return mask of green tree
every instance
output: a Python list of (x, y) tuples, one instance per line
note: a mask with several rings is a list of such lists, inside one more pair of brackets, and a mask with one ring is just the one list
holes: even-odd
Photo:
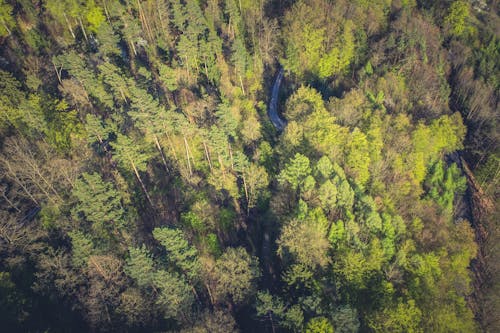
[(200, 264), (198, 258), (197, 250), (188, 243), (183, 232), (178, 229), (173, 229), (163, 227), (165, 228), (155, 228), (153, 231), (153, 236), (167, 251), (169, 260), (181, 269), (182, 273), (186, 275), (190, 281), (196, 280), (198, 276), (200, 268)]
[(247, 204), (248, 208), (252, 208), (256, 206), (259, 198), (264, 194), (266, 189), (269, 184), (269, 176), (264, 168), (253, 163), (249, 163), (248, 167), (245, 168), (242, 174), (244, 185), (245, 194), (247, 199)]
[(0, 127), (13, 126), (29, 137), (40, 137), (40, 135), (45, 134), (49, 131), (45, 113), (43, 109), (43, 99), (37, 94), (27, 94), (23, 92), (21, 84), (11, 73), (0, 70), (0, 89), (2, 96), (0, 99)]
[(164, 133), (164, 129), (162, 119), (166, 117), (164, 108), (159, 105), (158, 101), (153, 98), (147, 91), (136, 86), (132, 80), (129, 84), (130, 97), (131, 101), (131, 109), (128, 113), (134, 121), (137, 127), (141, 129), (146, 134), (146, 138), (154, 143), (162, 158), (165, 168), (168, 170), (166, 158), (160, 143), (159, 136)]
[(91, 4), (88, 9), (85, 17), (89, 25), (89, 30), (94, 33), (98, 32), (99, 28), (104, 21), (105, 21), (105, 17), (103, 12), (101, 8), (96, 6), (93, 4), (93, 0), (88, 3)]
[(304, 220), (293, 220), (284, 226), (278, 241), (278, 253), (282, 258), (290, 260), (289, 255), (295, 261), (313, 270), (319, 267), (326, 267), (329, 262), (328, 250), (330, 245), (327, 239), (328, 221), (320, 209), (315, 209), (308, 212)]
[(246, 75), (248, 61), (249, 63), (247, 51), (243, 42), (241, 38), (236, 37), (233, 43), (232, 48), (233, 52), (232, 57), (232, 61), (236, 70), (236, 75), (238, 76), (243, 94), (245, 94), (245, 90), (243, 82), (243, 79)]
[(131, 169), (140, 183), (143, 191), (149, 203), (153, 206), (153, 203), (139, 172), (146, 170), (147, 164), (150, 158), (150, 154), (141, 142), (135, 143), (129, 136), (118, 134), (116, 142), (111, 144), (114, 149), (113, 157), (116, 157), (119, 163), (124, 169), (129, 170)]
[(439, 160), (430, 168), (427, 179), (425, 183), (428, 189), (428, 193), (430, 197), (438, 202), (439, 205), (451, 212), (453, 208), (453, 203), (456, 195), (462, 194), (466, 188), (466, 179), (462, 175), (455, 163), (446, 168), (442, 160)]
[(153, 281), (154, 287), (159, 291), (155, 302), (166, 318), (184, 318), (188, 316), (191, 310), (191, 307), (194, 301), (194, 296), (191, 288), (181, 277), (163, 270), (159, 270), (154, 274)]
[(90, 238), (85, 234), (76, 230), (69, 233), (71, 239), (72, 249), (72, 262), (75, 267), (79, 268), (83, 268), (87, 266), (87, 263), (90, 257), (94, 252), (94, 245)]
[(337, 198), (337, 187), (329, 180), (327, 180), (320, 186), (319, 191), (319, 198), (321, 202), (323, 208), (327, 211), (331, 211), (336, 208)]
[(230, 301), (239, 304), (245, 303), (256, 291), (256, 284), (257, 280), (260, 276), (257, 259), (249, 255), (244, 248), (228, 248), (216, 262), (213, 274), (214, 290), (214, 297), (220, 302)]
[(342, 35), (334, 47), (325, 55), (319, 60), (318, 67), (318, 74), (320, 78), (325, 79), (334, 75), (341, 74), (346, 71), (355, 55), (355, 45), (353, 31), (354, 25), (352, 21), (348, 20), (344, 23)]
[(268, 292), (260, 292), (260, 290), (257, 294), (256, 309), (257, 315), (262, 317), (270, 322), (273, 332), (275, 332), (275, 326), (284, 315), (285, 311), (285, 307), (282, 300), (272, 295)]
[(342, 306), (336, 310), (332, 316), (332, 321), (334, 325), (336, 333), (344, 333), (357, 332), (359, 331), (360, 323), (356, 309), (353, 309), (348, 306)]
[(140, 247), (129, 247), (129, 256), (125, 270), (126, 274), (135, 280), (135, 281), (140, 288), (150, 287), (153, 283), (153, 279), (155, 271), (154, 268), (154, 264), (152, 256), (147, 249), (144, 244)]
[(0, 37), (3, 37), (11, 34), (12, 30), (15, 26), (15, 21), (12, 13), (13, 9), (11, 5), (7, 3), (5, 3), (5, 0), (1, 0), (0, 3)]
[(460, 37), (470, 32), (471, 27), (468, 22), (470, 15), (470, 4), (466, 1), (453, 1), (450, 7), (449, 14), (445, 17), (444, 21), (447, 26), (449, 30), (451, 35), (456, 37)]
[(318, 161), (316, 164), (315, 169), (318, 173), (317, 178), (320, 174), (326, 180), (330, 179), (331, 176), (334, 171), (334, 168), (332, 163), (330, 159), (326, 156), (322, 156)]
[(297, 190), (311, 172), (310, 162), (307, 157), (299, 153), (297, 153), (286, 165), (284, 169), (279, 174), (278, 178), (281, 183), (288, 183), (292, 189)]
[(105, 145), (108, 140), (110, 135), (115, 131), (98, 117), (91, 114), (87, 114), (85, 120), (85, 127), (87, 135), (88, 141), (91, 145), (98, 141), (100, 147), (107, 149)]
[(85, 172), (75, 183), (72, 193), (77, 199), (78, 203), (75, 207), (75, 212), (82, 215), (88, 221), (92, 223), (92, 227), (98, 236), (105, 238), (109, 238), (112, 233), (117, 229), (121, 228), (124, 220), (124, 211), (121, 202), (121, 197), (119, 193), (114, 187), (113, 183), (104, 181), (98, 173), (89, 174)]
[(421, 325), (422, 313), (416, 305), (414, 300), (410, 300), (407, 302), (403, 302), (400, 300), (395, 308), (385, 308), (376, 320), (371, 321), (370, 326), (376, 332), (412, 332), (410, 333), (424, 332)]
[(328, 320), (324, 317), (317, 317), (313, 318), (307, 323), (305, 331), (307, 333), (334, 333), (334, 329), (333, 327)]
[(370, 177), (369, 167), (370, 165), (370, 152), (369, 143), (365, 134), (356, 127), (351, 134), (348, 143), (346, 158), (346, 170), (356, 181), (359, 185), (364, 186)]

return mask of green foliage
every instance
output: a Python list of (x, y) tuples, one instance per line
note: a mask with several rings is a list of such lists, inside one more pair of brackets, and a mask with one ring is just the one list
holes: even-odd
[(301, 86), (287, 101), (286, 113), (286, 117), (290, 120), (295, 120), (299, 121), (304, 119), (307, 116), (314, 112), (324, 110), (324, 102), (320, 93), (313, 88)]
[(93, 32), (97, 32), (102, 23), (105, 21), (105, 17), (103, 13), (101, 8), (94, 6), (92, 6), (88, 11), (86, 15), (86, 19), (89, 25), (89, 30)]
[[(0, 91), (3, 95), (0, 98), (0, 128), (5, 128), (9, 126), (13, 126), (24, 134), (30, 137), (35, 137), (48, 132), (47, 123), (41, 97), (35, 94), (26, 95), (21, 89), (22, 87), (19, 81), (14, 78), (10, 73), (0, 70)], [(61, 130), (67, 127), (75, 129), (75, 121), (69, 117), (68, 124), (57, 124), (62, 127)]]
[(149, 160), (151, 156), (150, 153), (143, 143), (139, 142), (134, 142), (130, 137), (120, 134), (118, 134), (116, 142), (111, 144), (114, 149), (114, 155), (117, 159), (119, 163), (124, 169), (141, 171), (145, 171)]
[(315, 168), (316, 170), (323, 178), (328, 180), (331, 176), (334, 171), (334, 167), (330, 159), (326, 156), (322, 156), (318, 161)]
[(353, 31), (353, 22), (348, 20), (344, 23), (342, 35), (340, 39), (337, 43), (338, 46), (333, 47), (328, 53), (319, 60), (318, 67), (318, 74), (320, 79), (325, 79), (334, 75), (341, 74), (347, 70), (352, 60), (353, 60), (355, 48)]
[(61, 101), (52, 106), (53, 110), (47, 116), (47, 120), (49, 124), (46, 133), (49, 142), (59, 150), (62, 151), (69, 151), (72, 147), (72, 138), (79, 138), (82, 128), (78, 118), (76, 110), (67, 110), (68, 106), (65, 101)]
[(466, 190), (466, 181), (465, 177), (461, 175), (461, 173), (456, 164), (452, 164), (450, 167), (445, 168), (442, 160), (440, 160), (432, 166), (428, 175), (428, 179), (425, 182), (428, 189), (428, 196), (433, 199), (441, 206), (451, 212), (453, 208), (453, 204), (455, 197), (460, 195)]
[[(353, 23), (347, 19), (341, 28), (342, 32), (338, 34), (340, 36), (331, 36), (332, 29), (340, 29), (335, 23), (329, 21), (325, 22), (319, 11), (308, 1), (297, 1), (285, 17), (285, 52), (286, 58), (282, 60), (285, 67), (301, 78), (315, 76), (321, 79), (326, 79), (334, 75), (342, 74), (347, 69), (355, 54), (355, 45), (353, 31)], [(331, 30), (325, 28), (330, 26)]]
[(360, 324), (357, 311), (347, 306), (344, 306), (337, 309), (332, 316), (332, 321), (335, 328), (335, 332), (340, 333), (358, 332), (359, 330)]
[(310, 164), (309, 159), (305, 156), (299, 153), (297, 153), (294, 158), (290, 160), (290, 161), (281, 172), (278, 178), (281, 183), (288, 183), (292, 189), (297, 190), (311, 172)]
[(310, 319), (306, 326), (305, 332), (308, 333), (334, 333), (334, 329), (333, 327), (328, 320), (324, 317), (317, 317)]
[(412, 139), (414, 147), (416, 153), (421, 153), (425, 164), (436, 160), (441, 154), (453, 151), (461, 148), (461, 143), (465, 134), (465, 129), (458, 114), (455, 114), (451, 116), (443, 116), (438, 119), (433, 121), (429, 127), (421, 123), (420, 123), (412, 134)]
[(217, 235), (213, 233), (211, 233), (207, 235), (206, 240), (207, 246), (209, 253), (215, 257), (219, 257), (222, 253), (222, 251)]
[(75, 183), (72, 194), (78, 201), (74, 209), (76, 214), (81, 214), (84, 219), (92, 223), (92, 228), (98, 237), (106, 238), (111, 236), (114, 230), (123, 226), (124, 218), (124, 210), (121, 203), (121, 197), (119, 193), (116, 189), (113, 183), (104, 181), (98, 173), (83, 173), (81, 177)]
[(108, 127), (97, 117), (91, 114), (87, 114), (86, 118), (85, 127), (87, 134), (88, 142), (92, 144), (98, 142), (102, 144), (109, 139), (110, 134), (112, 133), (112, 129)]
[(302, 331), (303, 326), (304, 316), (302, 309), (298, 305), (286, 306), (280, 298), (272, 295), (267, 291), (265, 292), (258, 292), (256, 299), (256, 307), (257, 315), (261, 317), (265, 321), (269, 321), (272, 326), (279, 325), (294, 332)]
[(296, 304), (291, 306), (287, 309), (287, 310), (284, 315), (284, 319), (282, 321), (282, 325), (286, 328), (290, 330), (295, 332), (299, 332), (302, 331), (303, 327), (304, 319), (304, 314), (300, 306), (301, 305)]
[(216, 262), (215, 266), (214, 277), (216, 283), (215, 296), (219, 301), (230, 299), (237, 304), (245, 303), (255, 293), (256, 281), (260, 275), (257, 259), (249, 255), (244, 248), (228, 248)]
[(183, 279), (176, 275), (163, 270), (159, 270), (154, 274), (153, 281), (153, 285), (159, 292), (155, 303), (159, 310), (163, 313), (165, 318), (178, 318), (188, 314), (194, 301), (194, 296), (190, 287)]
[(175, 70), (169, 66), (162, 64), (160, 64), (159, 69), (160, 78), (163, 83), (168, 90), (170, 91), (174, 91), (178, 89), (176, 74)]
[(324, 209), (331, 211), (335, 208), (336, 208), (337, 198), (337, 187), (329, 180), (328, 180), (323, 183), (319, 189), (319, 198)]
[(471, 31), (471, 27), (468, 22), (470, 15), (470, 6), (468, 2), (459, 0), (460, 1), (453, 1), (450, 7), (449, 14), (445, 17), (444, 21), (450, 30), (450, 34), (456, 37), (460, 37), (463, 36)]
[(76, 230), (69, 233), (71, 239), (72, 249), (72, 262), (75, 267), (81, 268), (86, 266), (89, 258), (94, 252), (94, 245), (87, 235), (79, 231)]
[[(498, 12), (479, 1), (381, 0), (299, 0), (295, 1), (207, 0), (160, 1), (0, 0), (0, 113), (0, 320), (5, 331), (132, 331), (220, 332), (253, 331), (300, 332), (472, 332), (494, 328), (495, 274), (485, 274), (479, 284), (469, 268), (495, 270), (494, 203), (498, 173), (496, 124), (499, 81)], [(277, 69), (284, 67), (278, 102), (285, 126), (276, 131), (266, 111)], [(475, 232), (468, 221), (456, 221), (455, 203), (469, 184), (475, 223), (488, 232)], [(472, 263), (478, 252), (475, 235), (481, 236), (481, 260)], [(476, 299), (476, 307), (469, 307), (469, 299)]]
[(329, 243), (326, 237), (327, 235), (328, 221), (320, 209), (315, 209), (308, 212), (307, 216), (302, 221), (296, 220), (292, 220), (283, 228), (280, 239), (278, 241), (278, 254), (282, 257), (289, 260), (291, 259), (309, 268), (314, 269), (317, 267), (325, 267), (329, 261), (328, 255)]
[(248, 199), (248, 207), (252, 208), (256, 206), (259, 199), (263, 197), (266, 193), (266, 190), (269, 184), (269, 178), (268, 174), (264, 168), (253, 163), (251, 163), (247, 169), (245, 169), (244, 175), (245, 179), (245, 183), (247, 187)]
[(153, 231), (154, 238), (167, 250), (168, 256), (168, 260), (177, 265), (184, 274), (191, 280), (196, 279), (199, 273), (199, 269), (200, 269), (197, 255), (197, 251), (194, 247), (190, 246), (182, 231), (177, 229), (163, 228), (155, 228)]
[(369, 143), (366, 137), (366, 135), (357, 128), (351, 133), (348, 142), (346, 161), (346, 167), (347, 173), (351, 175), (356, 181), (359, 186), (364, 186), (370, 177), (369, 169), (370, 163), (370, 154)]
[(424, 331), (421, 324), (422, 317), (422, 313), (415, 304), (414, 299), (404, 303), (400, 300), (394, 309), (385, 309), (373, 323), (370, 327), (376, 332), (411, 332), (415, 333)]
[(15, 21), (12, 13), (13, 9), (11, 5), (5, 2), (5, 0), (1, 0), (0, 3), (0, 37), (3, 37), (11, 34), (12, 30), (15, 26)]
[(285, 307), (282, 301), (274, 296), (267, 292), (258, 292), (256, 298), (257, 299), (256, 303), (256, 307), (257, 315), (264, 317), (269, 317), (269, 320), (273, 320), (273, 318), (280, 318), (284, 316), (285, 311)]
[(153, 282), (154, 273), (153, 260), (151, 255), (145, 246), (145, 244), (138, 248), (132, 247), (129, 248), (129, 257), (127, 260), (127, 265), (124, 271), (136, 282), (139, 287), (143, 288), (152, 286)]
[(370, 61), (368, 61), (365, 65), (364, 70), (365, 68), (365, 73), (370, 76), (371, 75), (373, 74), (373, 69), (372, 65)]

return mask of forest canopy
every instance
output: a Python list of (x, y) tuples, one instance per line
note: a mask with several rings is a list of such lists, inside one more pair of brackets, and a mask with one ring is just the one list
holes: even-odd
[(500, 9), (498, 1), (472, 0), (31, 0), (0, 0), (0, 327), (10, 332), (337, 332), (500, 332), (500, 304), (497, 190), (499, 175), (498, 105), (500, 94)]

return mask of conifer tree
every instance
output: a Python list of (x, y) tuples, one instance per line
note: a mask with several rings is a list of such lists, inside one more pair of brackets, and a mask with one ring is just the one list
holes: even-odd
[(189, 280), (194, 281), (198, 278), (200, 268), (200, 264), (198, 260), (198, 255), (196, 250), (194, 247), (190, 246), (183, 233), (179, 229), (161, 228), (155, 228), (153, 231), (154, 238), (167, 250), (168, 256), (168, 260), (180, 268), (182, 272)]
[(112, 183), (104, 181), (98, 173), (89, 174), (84, 172), (81, 178), (76, 181), (72, 193), (78, 199), (78, 203), (75, 208), (75, 213), (83, 215), (84, 219), (92, 223), (93, 230), (101, 237), (110, 237), (114, 229), (118, 229), (123, 226), (124, 212), (121, 202), (121, 196)]
[(129, 247), (129, 257), (127, 260), (127, 264), (125, 268), (125, 272), (135, 281), (140, 288), (146, 288), (152, 286), (155, 271), (153, 259), (151, 255), (147, 249), (144, 244), (140, 247)]
[(136, 177), (140, 183), (143, 191), (149, 203), (153, 206), (153, 203), (144, 183), (139, 173), (146, 170), (150, 155), (142, 142), (135, 142), (129, 137), (122, 134), (118, 134), (116, 142), (111, 144), (114, 149), (114, 156), (118, 161), (122, 168), (133, 171)]

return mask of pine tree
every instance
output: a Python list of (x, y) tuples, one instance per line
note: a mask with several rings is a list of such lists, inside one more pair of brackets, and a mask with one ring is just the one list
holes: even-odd
[(191, 306), (194, 301), (194, 296), (189, 285), (180, 277), (164, 270), (159, 270), (154, 275), (153, 281), (154, 287), (159, 291), (155, 302), (159, 310), (163, 312), (164, 316), (168, 319), (172, 318), (177, 319), (187, 318), (191, 310)]
[(311, 172), (310, 163), (309, 159), (305, 156), (301, 154), (297, 153), (290, 161), (281, 172), (279, 176), (280, 183), (289, 183), (293, 190), (297, 190), (303, 183), (306, 178)]
[(167, 251), (169, 260), (182, 271), (190, 281), (195, 281), (198, 277), (200, 268), (200, 264), (198, 260), (198, 255), (196, 250), (194, 247), (190, 246), (183, 233), (183, 232), (177, 229), (163, 228), (155, 228), (153, 231), (153, 236)]
[(155, 271), (154, 268), (154, 264), (152, 256), (144, 245), (140, 247), (129, 247), (129, 257), (127, 260), (127, 264), (125, 268), (127, 275), (134, 279), (137, 284), (140, 288), (146, 288), (152, 286)]
[(139, 172), (142, 172), (146, 170), (148, 161), (150, 160), (150, 154), (142, 142), (135, 142), (129, 137), (122, 134), (118, 134), (116, 142), (111, 144), (114, 149), (113, 155), (118, 161), (122, 168), (133, 171), (141, 185), (143, 191), (149, 203), (153, 206), (153, 203)]
[(88, 221), (92, 223), (92, 227), (95, 233), (102, 237), (110, 237), (114, 230), (122, 227), (124, 216), (124, 211), (121, 202), (121, 196), (112, 183), (104, 181), (99, 174), (95, 173), (92, 174), (84, 173), (81, 178), (76, 181), (72, 193), (78, 199), (78, 203), (75, 207), (75, 212), (82, 215)]
[(90, 257), (94, 252), (94, 245), (88, 235), (76, 230), (75, 230), (67, 234), (71, 237), (72, 251), (72, 262), (75, 267), (80, 268), (85, 268)]
[(12, 14), (13, 9), (11, 5), (7, 3), (5, 3), (5, 0), (0, 0), (0, 37), (3, 37), (11, 34), (12, 30), (15, 26), (15, 22), (14, 18)]

